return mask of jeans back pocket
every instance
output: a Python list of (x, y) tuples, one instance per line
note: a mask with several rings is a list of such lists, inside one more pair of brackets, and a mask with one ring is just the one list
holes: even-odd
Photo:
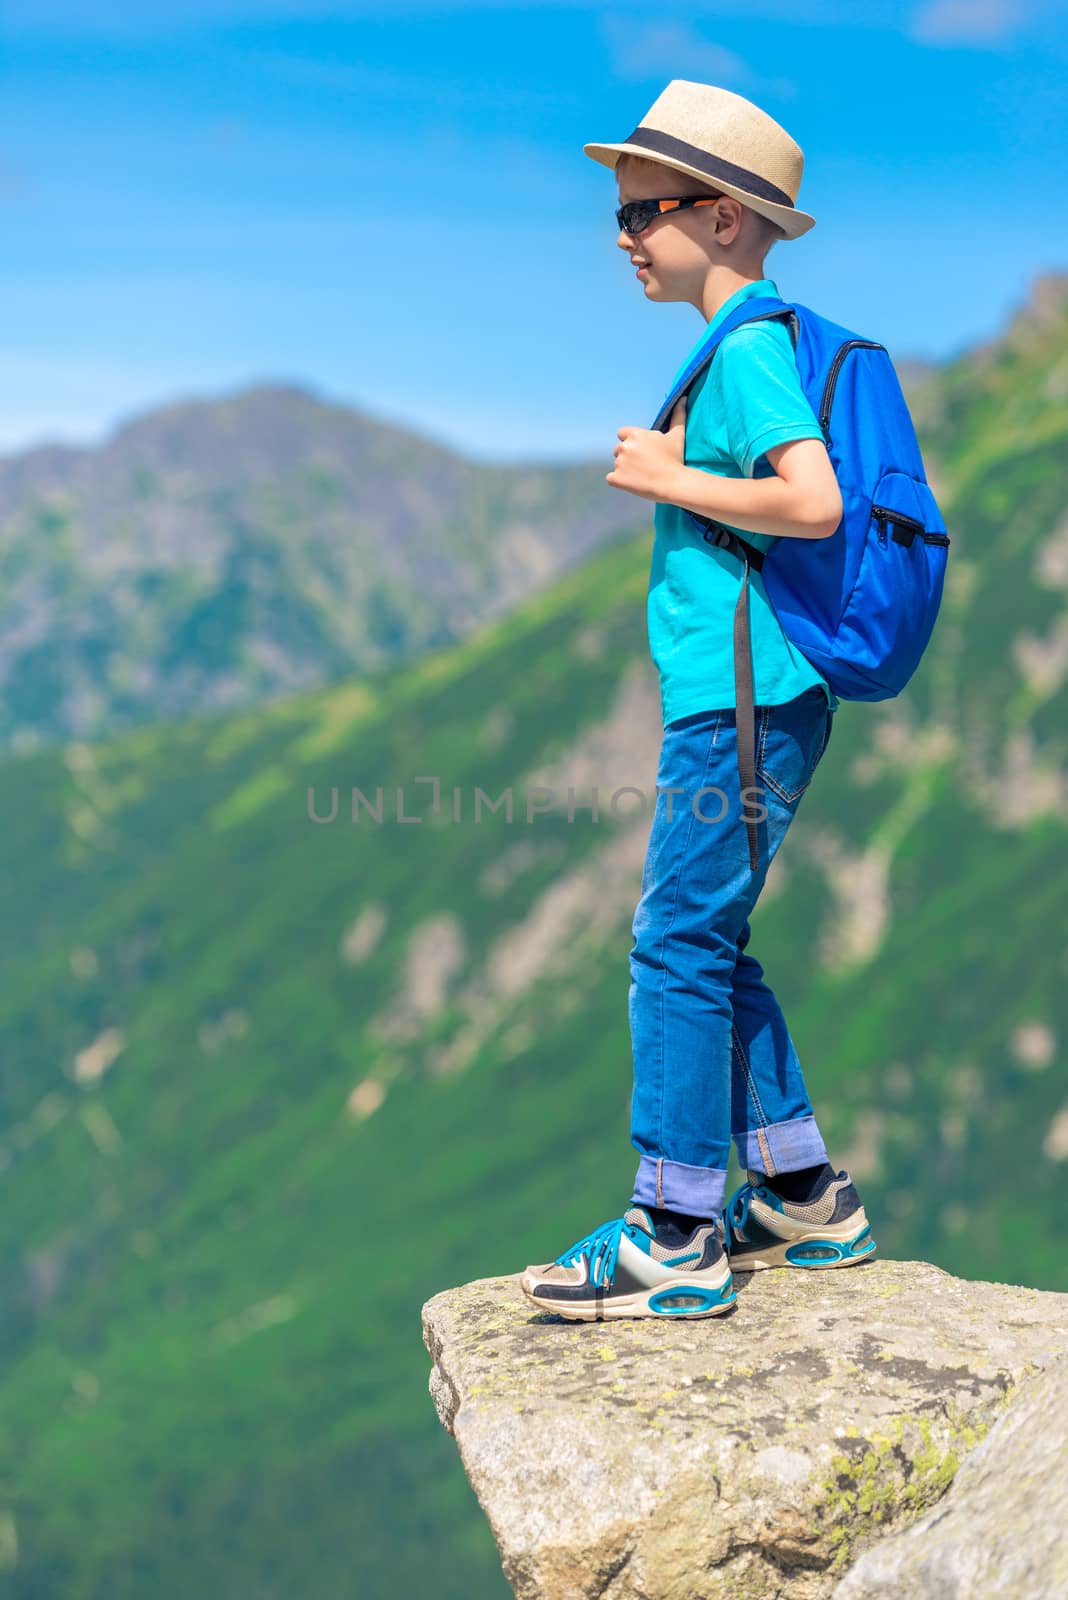
[(762, 706), (758, 708), (757, 743), (755, 768), (757, 780), (787, 806), (793, 806), (807, 790), (830, 739), (834, 713), (821, 686), (815, 685), (794, 700), (782, 706)]

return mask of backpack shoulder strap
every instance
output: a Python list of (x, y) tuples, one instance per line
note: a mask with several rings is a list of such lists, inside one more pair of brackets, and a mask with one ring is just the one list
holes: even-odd
[(659, 409), (652, 425), (653, 429), (665, 431), (673, 408), (682, 394), (712, 360), (722, 340), (736, 328), (751, 322), (776, 318), (785, 320), (790, 328), (795, 348), (798, 340), (799, 326), (797, 313), (793, 305), (771, 296), (761, 296), (744, 301), (730, 313), (709, 338), (703, 342), (674, 384)]

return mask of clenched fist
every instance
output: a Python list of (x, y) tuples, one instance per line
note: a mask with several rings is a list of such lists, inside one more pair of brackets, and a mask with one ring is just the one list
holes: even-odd
[(618, 431), (619, 442), (615, 448), (615, 466), (606, 476), (606, 482), (615, 487), (654, 501), (671, 502), (680, 467), (684, 465), (686, 398), (683, 394), (672, 410), (668, 430), (664, 432), (633, 426), (623, 426)]

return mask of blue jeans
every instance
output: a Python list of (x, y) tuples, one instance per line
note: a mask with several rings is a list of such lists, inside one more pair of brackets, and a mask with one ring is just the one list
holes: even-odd
[(634, 1063), (631, 1142), (640, 1153), (632, 1200), (707, 1217), (722, 1211), (731, 1135), (743, 1166), (769, 1175), (817, 1164), (828, 1159), (785, 1019), (758, 961), (747, 952), (750, 916), (773, 860), (829, 741), (834, 715), (819, 684), (787, 703), (756, 707), (756, 778), (762, 790), (749, 798), (748, 815), (763, 807), (767, 816), (759, 825), (761, 867), (751, 870), (738, 770), (734, 708), (704, 711), (675, 721), (664, 730), (657, 776), (657, 798), (633, 928), (629, 1014)]

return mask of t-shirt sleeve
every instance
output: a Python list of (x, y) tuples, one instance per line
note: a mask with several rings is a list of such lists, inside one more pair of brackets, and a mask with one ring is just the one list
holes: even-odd
[(745, 478), (752, 477), (758, 460), (771, 447), (802, 438), (824, 439), (823, 432), (801, 385), (788, 331), (783, 325), (755, 325), (734, 330), (721, 344), (709, 371), (711, 397), (725, 423), (731, 455)]

